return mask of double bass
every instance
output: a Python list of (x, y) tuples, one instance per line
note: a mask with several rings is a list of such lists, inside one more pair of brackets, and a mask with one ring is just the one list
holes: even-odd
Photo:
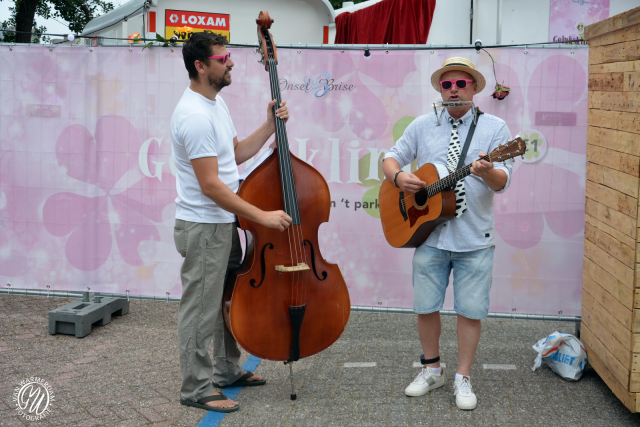
[[(327, 262), (321, 255), (318, 240), (318, 227), (329, 219), (331, 200), (328, 184), (321, 174), (310, 165), (290, 153), (284, 120), (274, 115), (281, 102), (281, 96), (278, 81), (276, 48), (269, 30), (273, 21), (267, 12), (261, 11), (257, 20), (261, 60), (269, 74), (271, 98), (277, 100), (273, 110), (275, 129), (276, 148), (270, 156), (246, 177), (240, 186), (238, 195), (247, 202), (265, 211), (284, 210), (292, 219), (292, 223), (284, 232), (263, 226), (243, 218), (239, 218), (240, 227), (251, 235), (241, 267), (228, 276), (223, 299), (223, 311), (227, 327), (241, 347), (257, 357), (289, 363), (291, 372), (291, 363), (318, 353), (332, 345), (345, 330), (350, 314), (350, 296), (338, 265)], [(292, 389), (291, 400), (295, 399), (292, 376)]]

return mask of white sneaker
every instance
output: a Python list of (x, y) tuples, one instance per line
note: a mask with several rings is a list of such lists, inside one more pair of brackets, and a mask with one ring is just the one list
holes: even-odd
[(423, 395), (434, 389), (441, 387), (445, 384), (445, 377), (442, 370), (441, 374), (437, 374), (429, 367), (421, 369), (421, 371), (414, 380), (405, 390), (405, 395), (415, 397)]
[(472, 392), (472, 388), (469, 377), (465, 376), (457, 380), (455, 380), (454, 385), (454, 394), (456, 397), (456, 404), (459, 409), (468, 410), (472, 410), (476, 408), (477, 404), (477, 399), (476, 395)]

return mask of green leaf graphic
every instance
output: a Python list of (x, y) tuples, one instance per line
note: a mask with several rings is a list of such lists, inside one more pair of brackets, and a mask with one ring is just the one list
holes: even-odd
[(359, 179), (362, 183), (361, 186), (368, 187), (379, 186), (384, 178), (384, 174), (380, 164), (385, 152), (381, 152), (378, 159), (378, 163), (380, 166), (378, 168), (378, 179), (367, 179), (369, 175), (370, 169), (370, 165), (371, 153), (368, 153), (359, 159)]
[(397, 142), (403, 134), (406, 129), (409, 125), (409, 124), (415, 120), (415, 117), (410, 116), (406, 116), (399, 119), (394, 126), (392, 131), (394, 142)]
[(523, 134), (522, 136), (523, 140), (527, 143), (527, 149), (524, 156), (527, 160), (531, 160), (540, 156), (541, 154), (541, 148), (545, 141), (539, 137), (538, 133), (532, 133), (530, 134)]
[(379, 208), (376, 207), (376, 202), (379, 196), (380, 186), (375, 186), (367, 191), (363, 196), (362, 201), (362, 205), (364, 210), (371, 216), (375, 218), (380, 218)]

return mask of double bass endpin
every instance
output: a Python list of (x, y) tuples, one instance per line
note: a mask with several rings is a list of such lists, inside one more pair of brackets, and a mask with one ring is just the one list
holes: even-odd
[(291, 392), (290, 399), (292, 400), (296, 400), (297, 398), (294, 387), (293, 375), (292, 368), (293, 361), (288, 361), (283, 363), (286, 365), (289, 365), (290, 369)]

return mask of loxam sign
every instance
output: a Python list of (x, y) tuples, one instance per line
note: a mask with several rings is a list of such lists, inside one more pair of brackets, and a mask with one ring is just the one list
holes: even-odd
[(201, 12), (172, 10), (165, 10), (165, 38), (169, 39), (174, 36), (178, 36), (179, 41), (183, 41), (189, 38), (193, 33), (208, 30), (226, 36), (230, 43), (230, 15), (226, 14), (221, 14)]

